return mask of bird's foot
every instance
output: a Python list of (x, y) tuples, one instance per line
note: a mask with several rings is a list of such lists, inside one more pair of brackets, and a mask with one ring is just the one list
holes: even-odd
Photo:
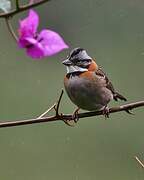
[(71, 127), (72, 127), (76, 126), (72, 123), (71, 122), (73, 121), (69, 120), (63, 120), (63, 122), (67, 125)]
[(109, 118), (110, 110), (109, 112), (109, 107), (105, 106), (103, 110), (102, 109), (103, 112), (101, 113), (105, 116), (105, 120), (107, 118)]
[(62, 121), (67, 125), (73, 127), (75, 126), (71, 123), (71, 120), (65, 119), (63, 119), (63, 115), (62, 112), (59, 116)]
[(127, 109), (125, 110), (128, 114), (133, 115), (135, 114), (131, 112), (131, 109)]
[(73, 119), (75, 123), (77, 123), (79, 119), (78, 114), (78, 113), (80, 109), (81, 108), (77, 108), (73, 113), (72, 118)]
[(79, 119), (78, 114), (78, 112), (80, 108), (78, 108), (73, 112), (72, 119), (73, 120), (63, 120), (65, 124), (69, 126), (74, 127), (76, 123), (77, 123)]

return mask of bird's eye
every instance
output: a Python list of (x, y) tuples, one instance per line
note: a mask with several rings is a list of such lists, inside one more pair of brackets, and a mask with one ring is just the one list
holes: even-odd
[(79, 59), (77, 59), (76, 62), (79, 63), (82, 61)]
[(91, 61), (89, 59), (85, 59), (85, 62), (89, 63)]

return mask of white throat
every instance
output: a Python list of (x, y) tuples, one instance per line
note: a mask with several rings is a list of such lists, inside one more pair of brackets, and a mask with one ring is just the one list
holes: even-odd
[(83, 68), (76, 66), (66, 66), (67, 71), (68, 75), (69, 73), (80, 72), (84, 72), (89, 70), (87, 68)]

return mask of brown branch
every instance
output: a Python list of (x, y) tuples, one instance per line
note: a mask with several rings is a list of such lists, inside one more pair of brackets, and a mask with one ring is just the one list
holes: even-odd
[[(69, 121), (73, 120), (73, 114), (64, 114), (60, 116), (52, 116), (44, 117), (37, 119), (38, 118), (33, 119), (21, 120), (14, 121), (0, 122), (0, 128), (5, 127), (19, 126), (24, 125), (39, 123), (50, 122), (58, 121), (71, 120)], [(123, 105), (117, 107), (113, 107), (109, 109), (111, 114), (112, 113), (123, 111), (128, 112), (126, 111), (130, 110), (140, 107), (144, 106), (144, 101), (138, 101), (140, 102), (136, 102)], [(92, 117), (93, 116), (103, 115), (103, 111), (92, 111), (94, 112), (90, 112), (80, 113), (78, 114), (78, 118)]]
[[(22, 5), (20, 7), (19, 3), (17, 4), (16, 9), (11, 11), (7, 13), (2, 13), (0, 14), (0, 18), (5, 18), (14, 16), (14, 15), (27, 10), (31, 8), (33, 8), (37, 6), (41, 5), (51, 0), (41, 0), (41, 1), (30, 4)], [(18, 2), (18, 1), (19, 0), (15, 1)]]

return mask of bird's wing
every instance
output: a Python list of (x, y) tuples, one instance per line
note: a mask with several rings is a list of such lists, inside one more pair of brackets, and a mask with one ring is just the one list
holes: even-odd
[(115, 90), (111, 82), (108, 78), (104, 71), (103, 71), (101, 67), (99, 67), (95, 73), (95, 74), (104, 78), (106, 83), (106, 88), (107, 88), (112, 92), (114, 100), (118, 101), (116, 100), (120, 99), (126, 101), (126, 98), (120, 94), (116, 91)]
[(100, 66), (95, 73), (95, 74), (104, 78), (106, 82), (106, 86), (114, 95), (115, 91), (115, 90), (112, 84), (105, 73)]

